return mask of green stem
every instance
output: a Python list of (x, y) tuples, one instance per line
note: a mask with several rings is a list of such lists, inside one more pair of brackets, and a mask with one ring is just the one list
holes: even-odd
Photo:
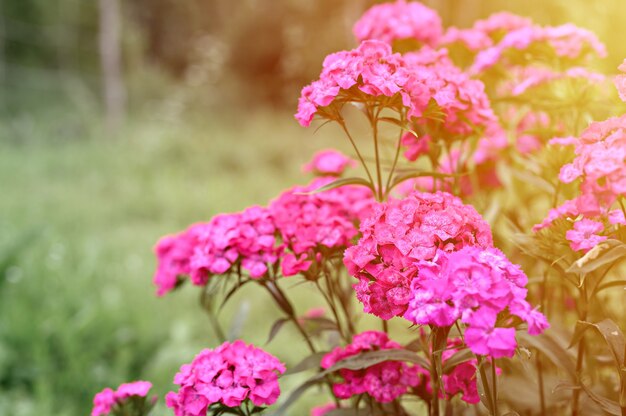
[(363, 157), (358, 148), (354, 140), (346, 126), (344, 121), (338, 121), (339, 125), (340, 125), (347, 136), (353, 147), (359, 159), (365, 170), (372, 187), (374, 187), (374, 181), (372, 176)]
[[(580, 383), (584, 360), (585, 348), (584, 336), (582, 336), (579, 342), (577, 350), (576, 371), (577, 383)], [(587, 304), (587, 292), (585, 284), (580, 288), (581, 302), (580, 301), (581, 306), (579, 312), (579, 319), (583, 321), (587, 320), (588, 307)], [(579, 416), (579, 401), (581, 390), (582, 389), (578, 388), (573, 391), (572, 406), (572, 416)]]
[[(401, 128), (400, 131), (396, 147), (396, 150), (392, 166), (390, 171), (388, 177), (385, 188), (385, 192), (384, 197), (386, 198), (387, 197), (390, 190), (391, 181), (399, 158), (401, 147), (401, 142), (403, 135), (403, 131)], [(401, 122), (402, 124), (402, 119)]]
[(493, 402), (494, 408), (493, 406), (495, 416), (499, 416), (498, 403), (498, 389), (497, 384), (496, 363), (495, 358), (492, 358), (491, 365), (492, 388), (493, 390)]
[(492, 395), (492, 391), (489, 385), (489, 381), (483, 364), (484, 361), (482, 356), (477, 356), (479, 368), (479, 372), (483, 386), (483, 390), (486, 396), (487, 400), (491, 407), (490, 411), (495, 411), (494, 399)]
[(382, 176), (380, 163), (380, 159), (378, 141), (378, 117), (380, 113), (380, 109), (372, 119), (371, 117), (371, 124), (373, 132), (374, 147), (375, 153), (376, 170), (377, 178), (377, 197), (378, 201), (382, 201), (383, 199)]

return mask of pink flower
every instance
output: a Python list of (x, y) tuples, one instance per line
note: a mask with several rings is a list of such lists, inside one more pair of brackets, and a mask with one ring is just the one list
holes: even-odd
[(341, 94), (350, 94), (349, 90), (355, 86), (364, 93), (371, 96), (386, 96), (391, 97), (400, 92), (408, 77), (401, 55), (392, 53), (391, 47), (386, 43), (374, 40), (368, 40), (361, 43), (356, 49), (334, 53), (325, 58), (319, 80), (303, 88), (295, 117), (302, 126), (308, 127), (315, 115), (329, 105)]
[(260, 349), (238, 340), (232, 343), (226, 342), (215, 349), (205, 349), (198, 354), (190, 364), (184, 364), (174, 378), (174, 383), (180, 385), (178, 393), (170, 392), (166, 397), (166, 405), (173, 409), (176, 416), (206, 416), (207, 409), (211, 404), (220, 403), (228, 407), (238, 407), (246, 400), (250, 400), (255, 406), (265, 406), (273, 404), (277, 399), (280, 393), (277, 377), (285, 371), (285, 366), (275, 357)]
[(509, 65), (509, 56), (513, 57), (512, 61), (520, 55), (518, 51), (527, 51), (534, 45), (541, 46), (536, 50), (549, 51), (561, 59), (573, 61), (583, 59), (590, 55), (595, 54), (600, 57), (606, 57), (606, 49), (594, 33), (571, 24), (567, 24), (556, 27), (525, 26), (507, 33), (497, 45), (479, 52), (470, 70), (471, 74), (478, 74), (499, 63)]
[[(426, 371), (415, 365), (410, 365), (400, 361), (386, 361), (361, 370), (340, 369), (336, 372), (342, 381), (333, 384), (333, 391), (338, 398), (346, 399), (356, 395), (367, 394), (379, 402), (387, 403), (406, 393), (409, 387), (415, 387), (420, 383), (419, 374)], [(389, 339), (385, 333), (376, 331), (367, 331), (354, 336), (352, 343), (344, 347), (338, 347), (324, 356), (321, 362), (322, 368), (327, 369), (342, 360), (366, 351), (401, 349), (400, 345)]]
[(470, 350), (477, 354), (488, 355), (495, 357), (512, 356), (516, 347), (514, 328), (495, 326), (497, 316), (507, 311), (528, 324), (529, 332), (534, 335), (542, 332), (549, 326), (544, 316), (532, 308), (525, 299), (527, 292), (525, 288), (528, 279), (518, 266), (514, 265), (498, 250), (494, 248), (483, 249), (478, 247), (468, 246), (453, 252), (439, 252), (433, 261), (423, 261), (418, 264), (419, 274), (411, 281), (411, 295), (404, 317), (415, 324), (448, 327), (458, 320), (466, 324), (465, 341)]
[(333, 181), (333, 177), (317, 178), (307, 186), (293, 188), (284, 192), (270, 204), (269, 210), (274, 220), (275, 225), (283, 240), (285, 253), (283, 258), (282, 271), (284, 276), (290, 276), (300, 272), (306, 272), (322, 252), (328, 254), (342, 252), (351, 242), (358, 232), (356, 223), (368, 213), (374, 201), (372, 192), (367, 187), (351, 186), (344, 186), (316, 193), (314, 191)]
[(149, 391), (152, 387), (152, 383), (145, 381), (136, 381), (134, 382), (121, 384), (115, 391), (110, 388), (106, 388), (94, 396), (93, 402), (94, 406), (92, 410), (91, 416), (103, 416), (108, 415), (112, 411), (114, 407), (123, 407), (128, 399), (134, 397), (146, 397)]
[(371, 215), (361, 223), (362, 237), (356, 245), (347, 249), (344, 255), (344, 262), (350, 274), (360, 280), (355, 286), (357, 297), (364, 307), (364, 311), (386, 319), (402, 315), (405, 311), (411, 295), (410, 285), (413, 278), (418, 274), (420, 261), (433, 259), (438, 250), (454, 251), (468, 245), (475, 245), (486, 248), (492, 246), (492, 240), (490, 227), (471, 206), (463, 204), (458, 198), (444, 192), (430, 193), (413, 192), (405, 199), (376, 204)]
[(306, 172), (312, 172), (319, 176), (341, 176), (347, 167), (356, 167), (356, 162), (338, 151), (330, 149), (317, 152), (309, 163), (303, 166), (303, 170)]
[(513, 357), (517, 344), (515, 337), (516, 328), (505, 328), (495, 327), (496, 312), (488, 310), (482, 310), (473, 314), (469, 321), (470, 325), (465, 331), (465, 341), (469, 348), (476, 354), (490, 356), (494, 358), (507, 357)]
[(574, 223), (573, 229), (566, 232), (566, 237), (569, 242), (570, 240), (570, 247), (575, 251), (582, 251), (586, 252), (601, 242), (607, 240), (608, 237), (596, 234), (604, 230), (604, 224), (586, 218)]
[(115, 395), (113, 390), (109, 388), (105, 388), (105, 389), (95, 395), (93, 401), (93, 407), (92, 411), (91, 416), (103, 416), (108, 414), (113, 406), (116, 404)]
[(152, 387), (152, 383), (145, 381), (136, 381), (134, 382), (121, 384), (118, 388), (115, 395), (118, 400), (122, 400), (132, 396), (136, 396), (145, 397), (149, 391)]
[(437, 12), (417, 2), (408, 2), (401, 0), (391, 3), (385, 3), (373, 6), (358, 20), (353, 29), (354, 34), (358, 41), (374, 39), (391, 44), (395, 41), (410, 40), (435, 47), (442, 33), (442, 22)]
[(327, 414), (328, 412), (337, 408), (335, 404), (333, 403), (329, 403), (324, 405), (314, 407), (311, 411), (311, 416), (323, 416)]

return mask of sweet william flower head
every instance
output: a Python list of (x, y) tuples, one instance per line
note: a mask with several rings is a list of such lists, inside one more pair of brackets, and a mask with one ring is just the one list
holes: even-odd
[(364, 311), (385, 319), (404, 314), (411, 295), (410, 287), (412, 279), (418, 275), (420, 260), (432, 260), (439, 251), (454, 251), (469, 245), (474, 245), (487, 248), (492, 246), (492, 239), (490, 227), (472, 206), (466, 205), (458, 198), (445, 192), (429, 193), (413, 192), (401, 200), (393, 199), (388, 202), (376, 204), (371, 215), (362, 221), (360, 229), (362, 236), (356, 245), (347, 249), (344, 256), (344, 262), (350, 274), (359, 280), (355, 286), (357, 297), (364, 307)]
[(303, 171), (307, 172), (311, 172), (318, 176), (341, 176), (347, 168), (356, 166), (356, 161), (333, 149), (319, 151), (315, 154), (310, 162), (303, 166)]
[(284, 276), (290, 276), (302, 272), (306, 272), (313, 263), (321, 261), (324, 254), (341, 251), (351, 244), (351, 240), (358, 234), (357, 223), (369, 212), (374, 201), (372, 192), (367, 187), (345, 186), (318, 192), (314, 192), (336, 179), (332, 177), (317, 178), (306, 186), (298, 186), (284, 192), (270, 204), (269, 208), (284, 245), (281, 268)]
[(173, 409), (176, 416), (204, 416), (211, 405), (217, 403), (233, 408), (239, 407), (245, 400), (250, 400), (255, 406), (265, 406), (273, 404), (281, 393), (277, 377), (285, 371), (285, 367), (277, 358), (258, 348), (240, 341), (236, 341), (232, 343), (227, 342), (214, 349), (205, 349), (198, 354), (191, 363), (182, 366), (179, 373), (174, 377), (174, 382), (180, 386), (178, 392), (170, 392), (166, 397), (166, 405)]
[[(136, 397), (139, 398), (145, 398), (152, 387), (152, 383), (145, 381), (136, 381), (122, 384), (115, 390), (109, 388), (105, 388), (94, 396), (91, 416), (103, 416), (110, 415), (112, 411), (123, 409), (129, 399)], [(126, 414), (123, 410), (121, 414)]]
[(397, 0), (398, 1), (376, 5), (367, 10), (364, 14), (356, 23), (353, 28), (353, 32), (358, 41), (371, 40), (377, 40), (385, 42), (391, 45), (400, 41), (414, 41), (416, 47), (423, 45), (436, 46), (442, 34), (442, 24), (441, 19), (435, 10), (431, 9), (416, 1)]
[(496, 326), (497, 317), (501, 314), (505, 322), (509, 322), (513, 316), (528, 324), (528, 332), (536, 336), (549, 326), (544, 316), (530, 306), (526, 300), (527, 291), (525, 287), (528, 279), (519, 266), (512, 264), (498, 249), (467, 246), (457, 251), (448, 253), (440, 252), (433, 261), (423, 261), (419, 266), (419, 274), (411, 281), (411, 296), (404, 317), (415, 324), (430, 325), (441, 327), (448, 327), (458, 320), (466, 325), (465, 341), (470, 350), (477, 354), (495, 357), (512, 356), (516, 347), (515, 328), (506, 326)]

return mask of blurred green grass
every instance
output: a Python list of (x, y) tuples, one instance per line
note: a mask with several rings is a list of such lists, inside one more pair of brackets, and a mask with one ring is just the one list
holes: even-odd
[[(206, 220), (216, 213), (238, 211), (252, 204), (265, 204), (287, 186), (307, 181), (299, 169), (315, 150), (333, 145), (333, 132), (314, 135), (312, 130), (302, 130), (288, 113), (263, 113), (217, 116), (189, 124), (150, 119), (134, 120), (119, 138), (109, 138), (96, 125), (76, 130), (58, 129), (58, 120), (31, 120), (32, 128), (27, 126), (28, 140), (0, 140), (0, 259), (15, 246), (15, 255), (0, 276), (0, 414), (23, 415), (84, 415), (90, 411), (93, 394), (105, 387), (140, 378), (153, 381), (159, 397), (174, 387), (170, 381), (180, 365), (189, 361), (200, 349), (218, 344), (199, 305), (197, 288), (189, 287), (160, 299), (155, 297), (151, 279), (155, 264), (151, 248), (160, 236), (180, 230), (193, 222)], [(278, 313), (268, 299), (252, 288), (241, 292), (220, 317), (225, 326), (246, 316), (241, 334), (246, 340), (262, 346)], [(291, 364), (306, 354), (303, 346), (292, 341), (296, 335), (287, 328), (266, 348)], [(317, 302), (302, 285), (297, 306), (300, 313)], [(296, 382), (298, 377), (285, 381), (284, 388)], [(161, 404), (156, 414), (167, 414)]]

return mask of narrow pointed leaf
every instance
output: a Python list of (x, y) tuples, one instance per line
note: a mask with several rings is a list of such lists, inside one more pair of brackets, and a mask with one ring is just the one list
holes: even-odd
[(597, 323), (593, 323), (582, 321), (578, 321), (576, 327), (570, 346), (570, 347), (578, 343), (587, 329), (592, 328), (602, 335), (606, 343), (609, 347), (618, 370), (620, 372), (624, 362), (624, 358), (626, 343), (624, 335), (619, 327), (615, 322), (610, 319), (605, 319)]
[(320, 364), (321, 360), (328, 352), (318, 352), (307, 357), (294, 366), (287, 369), (287, 370), (283, 375), (283, 377), (289, 375), (298, 373), (314, 368), (320, 368)]
[(282, 318), (275, 321), (270, 330), (270, 331), (266, 344), (269, 344), (274, 338), (278, 333), (285, 323), (289, 321), (289, 319), (287, 318)]
[(308, 192), (302, 192), (297, 194), (304, 195), (310, 195), (315, 194), (343, 186), (350, 185), (358, 185), (367, 187), (373, 191), (375, 190), (370, 182), (363, 178), (355, 177), (349, 178), (344, 178), (336, 180), (315, 190)]
[(593, 248), (582, 257), (571, 265), (566, 271), (568, 273), (587, 274), (599, 268), (621, 260), (626, 259), (626, 245), (620, 241), (616, 240), (606, 240)]

